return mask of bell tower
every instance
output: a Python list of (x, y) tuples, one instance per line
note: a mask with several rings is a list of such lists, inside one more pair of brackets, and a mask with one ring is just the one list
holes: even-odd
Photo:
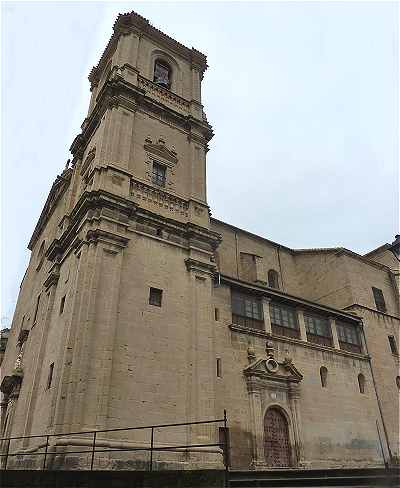
[[(215, 350), (211, 303), (215, 265), (214, 254), (221, 236), (210, 229), (210, 214), (206, 196), (206, 161), (207, 145), (213, 134), (201, 105), (201, 81), (207, 66), (205, 55), (194, 49), (189, 49), (152, 26), (146, 19), (132, 12), (117, 17), (113, 33), (98, 64), (90, 73), (91, 97), (88, 113), (71, 147), (73, 159), (54, 183), (28, 246), (32, 253), (18, 299), (8, 351), (4, 360), (6, 378), (1, 387), (6, 399), (7, 435), (27, 435), (35, 433), (72, 432), (164, 423), (188, 422), (213, 418), (223, 413), (215, 411)], [(211, 439), (212, 432), (199, 427), (177, 433), (176, 444), (198, 444)], [(18, 382), (14, 380), (15, 351), (19, 352)], [(132, 442), (145, 442), (140, 438), (131, 438)], [(132, 431), (131, 436), (140, 436), (140, 431)]]
[(75, 140), (71, 147), (76, 163), (80, 165), (84, 186), (95, 166), (108, 173), (107, 168), (131, 176), (128, 189), (125, 178), (119, 187), (114, 182), (113, 191), (131, 199), (141, 207), (169, 219), (192, 223), (209, 229), (209, 214), (206, 196), (206, 161), (207, 143), (213, 137), (212, 127), (208, 124), (201, 102), (201, 82), (207, 66), (206, 57), (194, 48), (189, 49), (150, 25), (147, 20), (135, 13), (119, 15), (114, 26), (114, 32), (97, 66), (92, 69), (89, 78), (91, 85), (91, 100), (88, 115), (82, 126), (82, 132)]

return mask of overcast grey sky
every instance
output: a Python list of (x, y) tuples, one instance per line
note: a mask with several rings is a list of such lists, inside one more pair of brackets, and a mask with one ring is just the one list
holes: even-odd
[(209, 68), (203, 81), (203, 101), (208, 118), (215, 131), (208, 155), (208, 200), (215, 217), (293, 248), (343, 246), (362, 253), (392, 240), (398, 225), (398, 3), (380, 2), (195, 2), (127, 2), (123, 3), (37, 2), (2, 3), (2, 149), (1, 153), (2, 225), (1, 254), (2, 326), (10, 324), (22, 277), (30, 256), (26, 247), (54, 179), (62, 170), (69, 155), (69, 147), (85, 116), (89, 100), (88, 71), (98, 60), (112, 32), (112, 25), (118, 13), (134, 10), (149, 19), (155, 26), (189, 47), (193, 46), (208, 55)]

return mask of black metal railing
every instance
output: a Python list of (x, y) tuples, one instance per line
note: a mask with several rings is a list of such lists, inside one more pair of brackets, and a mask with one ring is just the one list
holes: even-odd
[[(223, 461), (226, 471), (228, 471), (230, 461), (229, 430), (227, 426), (227, 417), (225, 409), (224, 412), (224, 418), (218, 419), (190, 422), (151, 425), (136, 427), (70, 432), (66, 433), (8, 437), (0, 439), (1, 452), (0, 456), (2, 469), (6, 471), (8, 462), (10, 457), (21, 456), (43, 456), (42, 470), (48, 469), (47, 462), (49, 454), (49, 448), (57, 448), (50, 444), (50, 439), (78, 435), (93, 435), (90, 449), (61, 452), (55, 450), (51, 452), (52, 455), (63, 454), (67, 455), (74, 454), (86, 454), (90, 453), (90, 470), (93, 470), (96, 453), (105, 452), (131, 452), (146, 451), (150, 452), (150, 458), (148, 464), (149, 471), (152, 471), (154, 462), (153, 457), (154, 452), (163, 452), (167, 451), (176, 452), (202, 452), (197, 449), (205, 448), (218, 447), (222, 450)], [(218, 441), (214, 443), (200, 444), (184, 444), (169, 446), (161, 446), (155, 445), (155, 431), (159, 429), (198, 426), (207, 424), (222, 424), (218, 431), (219, 433)], [(98, 434), (120, 432), (137, 431), (139, 430), (149, 430), (150, 434), (149, 447), (124, 447), (116, 448), (110, 447), (105, 449), (98, 445)], [(10, 441), (23, 440), (26, 439), (45, 439), (45, 444), (36, 446), (36, 450), (44, 448), (44, 452), (27, 452), (20, 449), (14, 452), (10, 452)], [(100, 443), (104, 444), (104, 440)]]

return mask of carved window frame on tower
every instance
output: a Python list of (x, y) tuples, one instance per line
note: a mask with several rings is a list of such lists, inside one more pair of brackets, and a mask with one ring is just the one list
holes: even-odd
[[(161, 135), (154, 144), (151, 136), (147, 136), (145, 140), (144, 148), (146, 156), (145, 164), (147, 165), (146, 176), (150, 182), (160, 188), (173, 189), (174, 185), (175, 167), (178, 162), (177, 154), (173, 146), (171, 148), (167, 148), (164, 138)], [(154, 177), (154, 171), (155, 165), (165, 168), (165, 175), (164, 184), (160, 185), (158, 179)]]
[[(148, 73), (148, 79), (152, 81), (156, 85), (163, 89), (168, 90), (178, 95), (178, 96), (182, 96), (182, 75), (180, 67), (176, 59), (166, 51), (159, 49), (154, 49), (149, 58)], [(165, 86), (156, 82), (154, 77), (156, 64), (157, 62), (170, 68), (169, 87)]]
[(158, 85), (169, 90), (171, 89), (172, 83), (173, 70), (168, 62), (161, 58), (157, 58), (154, 63), (153, 78), (153, 82)]

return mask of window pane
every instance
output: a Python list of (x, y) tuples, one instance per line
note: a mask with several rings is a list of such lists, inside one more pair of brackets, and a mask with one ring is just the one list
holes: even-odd
[(277, 303), (271, 303), (270, 306), (271, 323), (278, 326), (292, 328), (297, 330), (299, 328), (297, 318), (296, 310), (292, 307)]
[(349, 324), (341, 322), (337, 322), (337, 329), (339, 341), (347, 343), (356, 345), (360, 345), (359, 334), (356, 326)]
[(232, 311), (233, 315), (261, 321), (263, 320), (261, 300), (257, 296), (253, 296), (241, 293), (236, 291), (232, 291)]
[(156, 185), (164, 187), (165, 186), (166, 178), (166, 167), (161, 165), (157, 162), (153, 162), (152, 181)]
[(329, 320), (321, 317), (308, 315), (304, 315), (306, 328), (307, 332), (311, 334), (330, 338), (331, 336)]

